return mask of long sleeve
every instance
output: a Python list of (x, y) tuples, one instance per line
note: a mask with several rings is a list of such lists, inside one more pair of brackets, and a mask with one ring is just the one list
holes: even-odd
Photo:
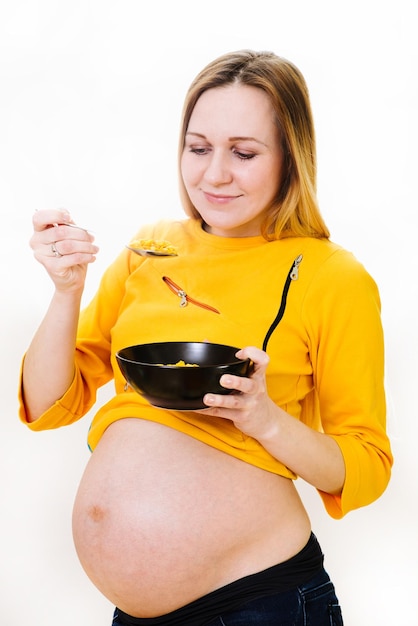
[(346, 469), (346, 479), (341, 498), (319, 492), (331, 517), (340, 518), (350, 510), (369, 504), (382, 494), (388, 483), (393, 461), (388, 438), (386, 434), (386, 410), (384, 384), (384, 341), (380, 315), (380, 298), (375, 282), (359, 263), (347, 252), (339, 251), (320, 267), (307, 293), (304, 308), (305, 312), (315, 310), (315, 323), (310, 322), (312, 316), (306, 317), (310, 343), (310, 352), (314, 373), (315, 401), (318, 405), (322, 429), (336, 440), (343, 453)]

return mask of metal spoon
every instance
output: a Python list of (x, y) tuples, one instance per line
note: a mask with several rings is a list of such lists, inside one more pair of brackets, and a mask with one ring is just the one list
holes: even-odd
[(93, 231), (89, 229), (78, 225), (73, 223), (69, 223), (67, 222), (65, 223), (53, 223), (53, 226), (66, 226), (77, 229), (82, 230), (89, 233), (93, 233)]
[(177, 253), (171, 252), (158, 251), (142, 249), (138, 248), (134, 248), (130, 246), (126, 245), (125, 247), (135, 253), (142, 256), (177, 256)]

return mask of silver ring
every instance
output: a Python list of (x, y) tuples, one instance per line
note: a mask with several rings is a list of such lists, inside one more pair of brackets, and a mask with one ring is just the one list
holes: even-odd
[(56, 246), (56, 242), (52, 242), (54, 243), (51, 243), (51, 250), (54, 256), (57, 257), (62, 257), (63, 255), (57, 250)]

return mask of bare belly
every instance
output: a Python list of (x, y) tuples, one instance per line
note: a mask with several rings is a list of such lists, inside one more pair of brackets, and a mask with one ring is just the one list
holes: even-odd
[(165, 426), (144, 420), (130, 419), (118, 420), (109, 427), (89, 460), (76, 497), (73, 516), (73, 532), (76, 549), (82, 565), (94, 584), (111, 602), (129, 614), (139, 617), (153, 617), (167, 613), (211, 591), (243, 576), (259, 571), (294, 556), (306, 543), (310, 532), (309, 521), (292, 481), (252, 466)]

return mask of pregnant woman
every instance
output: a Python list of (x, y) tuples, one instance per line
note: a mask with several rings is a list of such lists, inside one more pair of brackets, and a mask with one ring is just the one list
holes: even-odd
[[(51, 304), (23, 360), (20, 417), (32, 430), (55, 428), (77, 421), (94, 406), (97, 388), (114, 379), (114, 396), (96, 412), (87, 438), (92, 453), (75, 500), (73, 522), (74, 541), (82, 566), (97, 588), (116, 606), (112, 625), (231, 626), (342, 625), (342, 617), (334, 587), (323, 563), (323, 555), (293, 481), (299, 476), (317, 489), (329, 514), (336, 519), (377, 499), (387, 487), (393, 458), (385, 428), (384, 359), (379, 294), (375, 282), (354, 255), (332, 242), (317, 205), (315, 137), (307, 86), (298, 68), (276, 54), (244, 50), (224, 55), (206, 66), (191, 84), (184, 105), (179, 150), (180, 193), (186, 218), (142, 226), (133, 238), (167, 242), (177, 250), (177, 256), (142, 257), (125, 248), (105, 272), (93, 301), (79, 313), (87, 268), (99, 252), (90, 233), (75, 226), (68, 211), (49, 209), (35, 212), (31, 245), (37, 260), (44, 265), (55, 286)], [(126, 385), (114, 357), (118, 350), (139, 343), (189, 340), (239, 345), (238, 356), (255, 362), (250, 377), (222, 376), (221, 385), (235, 393), (228, 395), (207, 394), (201, 411), (173, 411), (153, 407)], [(184, 307), (163, 276), (191, 297)]]

